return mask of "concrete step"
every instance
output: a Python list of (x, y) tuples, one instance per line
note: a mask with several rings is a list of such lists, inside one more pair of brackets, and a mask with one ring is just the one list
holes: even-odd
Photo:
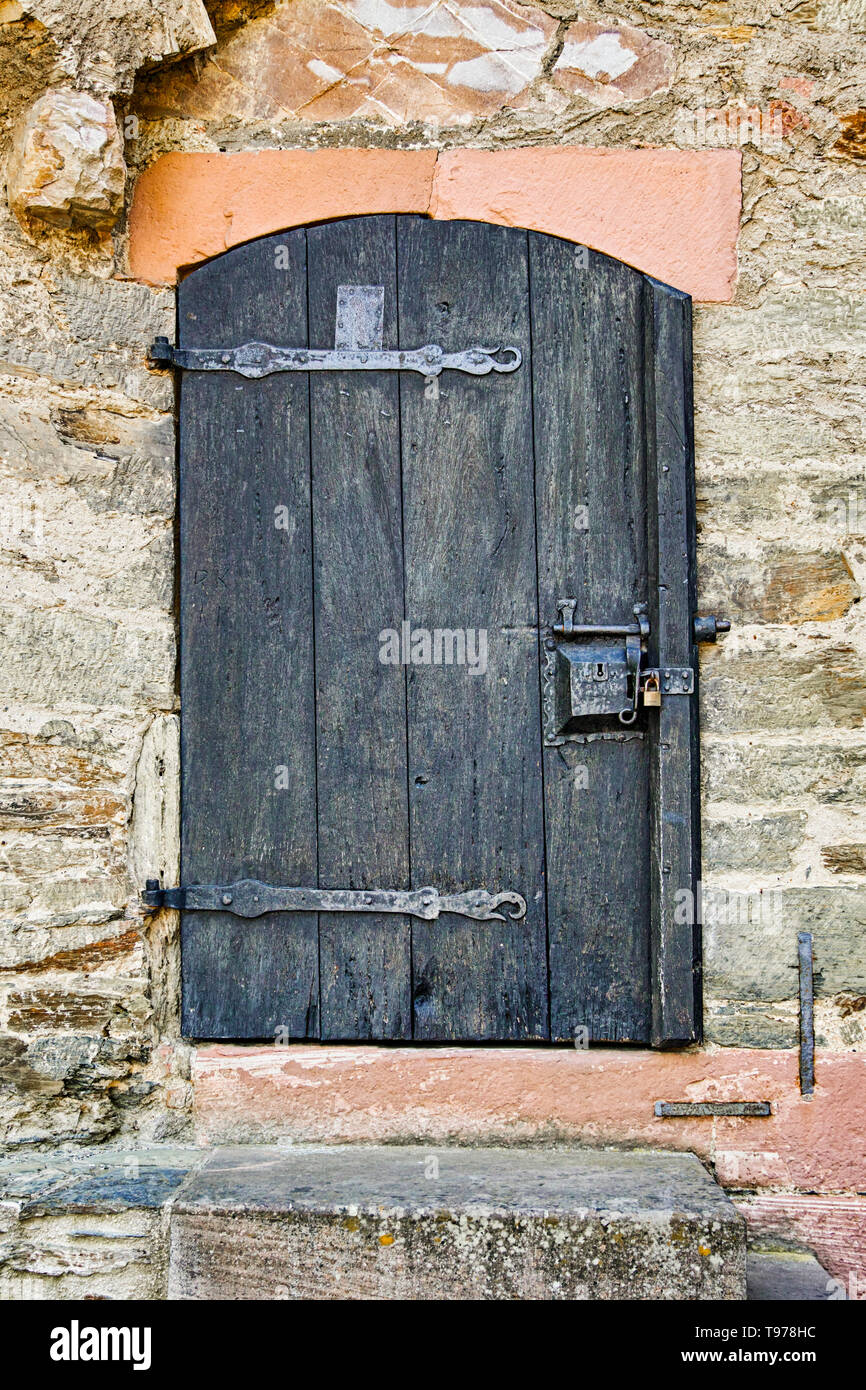
[(171, 1203), (169, 1297), (183, 1300), (320, 1299), (743, 1299), (745, 1295), (746, 1223), (695, 1156), (647, 1151), (325, 1146), (290, 1149), (242, 1147), (216, 1150), (184, 1183)]

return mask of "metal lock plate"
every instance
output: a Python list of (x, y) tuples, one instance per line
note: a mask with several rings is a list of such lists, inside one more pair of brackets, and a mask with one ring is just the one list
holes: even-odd
[(603, 625), (574, 623), (577, 600), (570, 598), (558, 601), (560, 621), (552, 625), (544, 642), (543, 692), (545, 744), (555, 745), (571, 738), (581, 738), (597, 719), (605, 722), (615, 719), (618, 725), (632, 726), (638, 716), (640, 668), (650, 630), (645, 603), (634, 606), (635, 622)]
[(629, 704), (630, 696), (625, 643), (613, 641), (575, 642), (561, 648), (561, 653), (568, 664), (571, 716), (617, 716)]

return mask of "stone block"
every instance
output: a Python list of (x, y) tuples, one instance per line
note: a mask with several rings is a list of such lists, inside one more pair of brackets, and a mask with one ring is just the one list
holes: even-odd
[[(133, 501), (120, 512), (109, 512), (103, 505), (104, 493), (90, 479), (90, 486), (30, 482), (16, 478), (7, 483), (4, 506), (16, 543), (4, 551), (4, 575), (9, 592), (15, 592), (20, 603), (31, 609), (47, 611), (61, 604), (125, 622), (138, 623), (140, 615), (153, 613), (157, 620), (171, 611), (174, 582), (174, 543), (170, 521), (162, 516), (136, 514)], [(96, 502), (95, 510), (86, 498)]]
[(866, 873), (866, 844), (860, 843), (845, 843), (847, 844), (825, 845), (822, 850), (822, 863), (834, 873), (850, 876), (861, 876)]
[(605, 107), (640, 101), (671, 87), (676, 65), (675, 50), (670, 44), (652, 38), (645, 32), (628, 25), (615, 26), (579, 21), (567, 27), (561, 52), (552, 70), (553, 81), (568, 92), (586, 97), (593, 105)]
[[(308, 1144), (620, 1145), (693, 1152), (725, 1174), (720, 1180), (738, 1187), (773, 1184), (822, 1192), (857, 1190), (866, 1183), (863, 1149), (849, 1140), (866, 1126), (862, 1056), (851, 1052), (821, 1053), (816, 1094), (806, 1099), (799, 1094), (797, 1051), (729, 1047), (671, 1052), (613, 1048), (569, 1049), (472, 1047), (432, 1048), (304, 1045), (253, 1047), (220, 1045), (196, 1048), (192, 1060), (198, 1140), (204, 1144)], [(666, 1119), (654, 1114), (657, 1100), (767, 1100), (772, 1105), (770, 1117)]]
[(159, 624), (138, 628), (87, 613), (58, 609), (52, 611), (4, 610), (0, 616), (6, 659), (0, 677), (0, 691), (6, 698), (40, 702), (47, 710), (68, 702), (77, 705), (168, 708), (174, 701), (174, 630), (168, 613)]
[(723, 820), (705, 816), (702, 823), (702, 860), (705, 873), (717, 873), (726, 869), (764, 873), (785, 870), (792, 865), (794, 851), (804, 842), (807, 817), (804, 812), (791, 811), (771, 814), (745, 816)]
[(799, 1034), (799, 1021), (797, 1004), (793, 1000), (768, 1003), (746, 1000), (728, 1000), (715, 998), (706, 987), (704, 995), (704, 1040), (707, 1044), (725, 1047), (768, 1049), (787, 1049), (797, 1046)]
[(759, 305), (747, 308), (736, 306), (724, 311), (706, 308), (696, 314), (695, 350), (704, 358), (706, 371), (711, 371), (715, 354), (725, 354), (732, 362), (737, 361), (746, 371), (788, 358), (788, 371), (796, 374), (799, 359), (812, 364), (829, 354), (851, 352), (861, 357), (866, 351), (866, 306), (861, 295), (836, 286), (805, 288), (772, 286)]
[(44, 710), (6, 710), (5, 720), (13, 726), (0, 731), (0, 823), (7, 855), (2, 895), (6, 913), (21, 913), (3, 934), (0, 962), (4, 968), (49, 957), (57, 952), (89, 947), (107, 933), (121, 934), (124, 926), (118, 921), (128, 892), (121, 846), (129, 814), (128, 773), (140, 735), (137, 729), (98, 712), (92, 720), (77, 714), (71, 719), (46, 719)]
[(432, 150), (324, 149), (320, 150), (266, 150), (232, 154), (170, 153), (160, 158), (138, 178), (130, 211), (129, 263), (132, 275), (151, 284), (174, 283), (180, 266), (193, 264), (255, 237), (310, 221), (377, 212), (427, 212), (437, 154)]
[(140, 1126), (147, 1099), (154, 1086), (143, 1074), (149, 1055), (145, 1021), (132, 1018), (117, 1005), (108, 1027), (124, 1036), (104, 1036), (88, 1021), (89, 1032), (76, 1032), (67, 1026), (61, 1031), (39, 1031), (25, 1038), (0, 1033), (0, 1054), (4, 1084), (0, 1090), (0, 1136), (10, 1152), (34, 1152), (37, 1146), (82, 1146), (104, 1143), (119, 1131), (133, 1096)]
[[(82, 594), (99, 574), (113, 578), (138, 564), (145, 566), (143, 593), (129, 592), (133, 607), (140, 607), (143, 595), (162, 602), (174, 576), (168, 525), (175, 507), (174, 421), (106, 393), (99, 406), (75, 389), (54, 393), (21, 384), (14, 394), (0, 390), (0, 454), (3, 460), (4, 487), (0, 513), (6, 564), (54, 585), (52, 607), (61, 573), (65, 587), (71, 570)], [(155, 550), (161, 552), (161, 561), (152, 564)], [(104, 597), (111, 603), (115, 596), (109, 588)]]
[(804, 797), (814, 798), (820, 805), (839, 806), (866, 804), (866, 747), (856, 735), (848, 735), (843, 743), (811, 732), (802, 743), (783, 738), (778, 742), (757, 737), (745, 742), (719, 733), (703, 739), (701, 757), (705, 806), (717, 802), (764, 803), (800, 806)]
[(761, 644), (732, 641), (714, 648), (705, 645), (701, 652), (701, 720), (704, 729), (725, 734), (758, 732), (823, 731), (830, 729), (861, 729), (866, 719), (866, 688), (862, 676), (863, 664), (861, 654), (847, 641), (818, 637), (799, 647), (782, 632), (768, 636)]
[(19, 121), (14, 131), (7, 169), (7, 194), (11, 211), (26, 227), (33, 219), (62, 228), (86, 227), (102, 233), (111, 229), (122, 208), (126, 174), (120, 133), (111, 103), (68, 88), (54, 88), (40, 96)]
[(738, 1197), (735, 1203), (747, 1221), (750, 1242), (753, 1246), (811, 1250), (827, 1273), (827, 1278), (826, 1295), (835, 1299), (862, 1299), (866, 1290), (866, 1196), (842, 1193), (818, 1195), (801, 1192), (768, 1192), (748, 1197)]
[(324, 1150), (218, 1150), (179, 1192), (172, 1211), (169, 1296), (178, 1299), (396, 1299), (739, 1299), (745, 1293), (744, 1230), (731, 1204), (694, 1156), (592, 1150), (482, 1149), (350, 1148)]
[(830, 887), (772, 889), (750, 893), (716, 893), (711, 913), (704, 914), (703, 938), (705, 991), (719, 998), (776, 1001), (796, 997), (798, 991), (797, 934), (801, 931), (812, 932), (816, 997), (825, 998), (849, 991), (858, 994), (866, 992), (866, 888), (843, 885)]
[(750, 1250), (747, 1257), (747, 1301), (825, 1301), (837, 1295), (838, 1282), (832, 1279), (811, 1252)]
[(434, 217), (479, 220), (512, 226), (525, 226), (587, 244), (623, 260), (704, 300), (729, 300), (733, 294), (740, 209), (740, 152), (600, 149), (572, 145), (560, 147), (446, 151), (353, 149), (271, 150), (225, 155), (173, 152), (156, 161), (138, 179), (130, 212), (129, 264), (132, 275), (151, 283), (173, 282), (181, 266), (193, 264), (251, 238), (306, 222), (370, 212), (427, 212)]
[(472, 4), (435, 0), (420, 7), (409, 0), (371, 6), (363, 0), (293, 0), (292, 4), (275, 7), (226, 34), (202, 72), (190, 67), (156, 75), (141, 85), (141, 111), (148, 116), (183, 116), (201, 120), (297, 118), (325, 122), (372, 118), (391, 125), (424, 122), (458, 124), (526, 102), (530, 85), (538, 78), (558, 27), (556, 21), (537, 7), (508, 0), (477, 0)]
[[(101, 389), (121, 394), (111, 403), (133, 415), (146, 406), (169, 412), (173, 405), (173, 386), (168, 374), (151, 369), (146, 354), (155, 336), (174, 333), (174, 296), (139, 284), (68, 273), (53, 267), (40, 276), (16, 259), (5, 259), (0, 246), (0, 291), (7, 311), (0, 321), (0, 353), (6, 390), (32, 413), (39, 394), (27, 386), (32, 377), (41, 378), (43, 408), (47, 383), (54, 389), (81, 388), (90, 395)], [(26, 428), (15, 450), (19, 454), (30, 445), (31, 456), (38, 457), (39, 445)], [(57, 455), (56, 438), (49, 457)]]
[[(761, 543), (761, 560), (767, 555), (766, 542), (771, 538), (788, 543), (789, 560), (801, 555), (808, 565), (821, 558), (816, 552), (816, 538), (832, 539), (840, 549), (846, 536), (866, 534), (866, 492), (860, 463), (847, 465), (841, 462), (820, 469), (803, 463), (793, 471), (788, 467), (727, 469), (707, 466), (699, 470), (697, 481), (697, 511), (700, 530), (702, 577), (706, 578), (719, 538), (736, 536), (755, 548)], [(769, 558), (774, 565), (784, 558), (770, 549)], [(796, 555), (789, 554), (796, 540)]]
[(572, 146), (499, 150), (455, 149), (442, 152), (436, 168), (431, 215), (442, 218), (466, 218), (532, 228), (586, 244), (638, 268), (700, 299), (728, 301), (734, 294), (741, 199), (739, 150), (694, 151), (587, 148)]
[(63, 0), (28, 0), (27, 10), (54, 41), (62, 68), (86, 85), (110, 93), (130, 90), (137, 70), (183, 54), (197, 52), (214, 44), (215, 36), (203, 0), (166, 0), (157, 8), (148, 0), (114, 0), (108, 7), (100, 0), (76, 0), (75, 5)]
[(127, 1299), (158, 1299), (166, 1297), (168, 1241), (164, 1209), (200, 1156), (194, 1149), (115, 1149), (0, 1160), (0, 1207), (5, 1215), (0, 1230), (0, 1295), (4, 1300)]
[(791, 16), (795, 21), (806, 22), (818, 32), (857, 33), (866, 31), (866, 7), (861, 0), (812, 0), (812, 2), (796, 6)]
[(740, 553), (728, 546), (724, 547), (702, 543), (699, 552), (699, 566), (701, 601), (707, 611), (717, 611), (740, 623), (799, 624), (809, 622), (829, 622), (844, 617), (860, 598), (860, 590), (845, 556), (838, 550), (815, 551), (768, 545), (751, 546), (747, 552)]
[(4, 943), (1, 955), (13, 957), (0, 967), (5, 972), (13, 971), (17, 978), (31, 974), (66, 972), (78, 975), (106, 972), (114, 978), (120, 976), (141, 977), (144, 963), (142, 934), (136, 926), (122, 931), (123, 922), (115, 924), (121, 929), (99, 936), (89, 942), (71, 944), (46, 954), (26, 948), (38, 944), (27, 940), (38, 933), (17, 933), (17, 952)]
[[(142, 993), (133, 993), (127, 984), (109, 979), (96, 980), (87, 990), (75, 988), (64, 983), (46, 987), (19, 988), (10, 990), (5, 1001), (7, 1025), (12, 1032), (25, 1035), (70, 1032), (104, 1036), (112, 1029), (123, 1037), (129, 1029), (129, 1015), (139, 1014), (139, 1023), (149, 1012), (147, 1002)], [(141, 978), (140, 989), (146, 988), (146, 982)]]
[(859, 161), (866, 159), (866, 108), (860, 108), (854, 111), (840, 115), (839, 120), (842, 132), (834, 147), (834, 153), (845, 158)]
[(180, 734), (178, 717), (173, 715), (156, 715), (145, 733), (136, 767), (132, 817), (129, 840), (130, 878), (140, 891), (148, 878), (157, 878), (169, 885), (178, 880), (180, 848)]

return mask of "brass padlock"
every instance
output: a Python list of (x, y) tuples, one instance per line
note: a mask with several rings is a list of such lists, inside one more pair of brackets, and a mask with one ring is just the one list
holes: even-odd
[(651, 673), (647, 678), (643, 692), (643, 698), (644, 706), (650, 708), (656, 708), (661, 706), (662, 700), (658, 676)]

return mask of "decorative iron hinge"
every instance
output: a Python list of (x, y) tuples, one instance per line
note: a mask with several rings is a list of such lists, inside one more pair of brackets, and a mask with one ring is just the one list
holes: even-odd
[[(230, 371), (252, 380), (280, 372), (345, 371), (414, 371), (427, 378), (437, 377), (445, 370), (455, 370), (477, 376), (513, 372), (522, 364), (522, 354), (517, 347), (471, 348), (457, 353), (445, 353), (440, 346), (429, 345), (413, 350), (312, 349), (282, 347), (260, 342), (250, 342), (234, 348), (176, 348), (165, 338), (157, 338), (150, 349), (150, 359), (192, 371)], [(499, 353), (511, 354), (504, 362), (496, 358)]]
[[(430, 921), (448, 913), (483, 921), (523, 920), (527, 910), (525, 898), (515, 892), (490, 893), (480, 888), (452, 894), (440, 894), (433, 886), (413, 890), (346, 890), (277, 886), (248, 879), (225, 885), (193, 885), (168, 889), (160, 887), (158, 880), (148, 880), (141, 899), (147, 907), (228, 912), (240, 917), (253, 918), (272, 912), (322, 912), (383, 913), (408, 915)], [(516, 909), (505, 915), (495, 910), (506, 905)]]
[(150, 350), (150, 360), (193, 371), (230, 371), (254, 380), (277, 372), (346, 371), (414, 371), (431, 380), (447, 369), (478, 376), (516, 371), (522, 363), (522, 353), (516, 346), (474, 347), (448, 354), (439, 345), (427, 345), (414, 349), (384, 349), (384, 286), (369, 285), (338, 285), (334, 349), (294, 348), (253, 341), (235, 347), (185, 348), (172, 346), (166, 337), (157, 337)]

